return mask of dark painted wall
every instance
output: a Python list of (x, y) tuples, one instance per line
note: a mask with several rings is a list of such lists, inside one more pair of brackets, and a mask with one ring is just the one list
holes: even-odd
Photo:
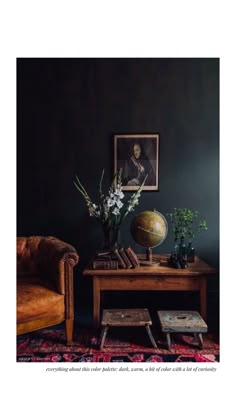
[[(17, 66), (17, 217), (18, 235), (55, 235), (73, 244), (81, 255), (81, 262), (75, 273), (76, 293), (76, 302), (81, 301), (81, 307), (91, 308), (91, 284), (81, 276), (81, 272), (88, 259), (99, 246), (102, 236), (101, 228), (95, 220), (89, 218), (85, 204), (72, 182), (75, 172), (79, 175), (92, 197), (97, 197), (98, 183), (102, 168), (106, 168), (107, 182), (111, 179), (113, 168), (113, 134), (118, 133), (160, 133), (160, 190), (156, 192), (143, 192), (137, 212), (155, 208), (164, 214), (176, 207), (188, 207), (199, 210), (202, 217), (207, 219), (209, 228), (196, 239), (195, 244), (198, 255), (218, 268), (219, 255), (219, 59), (17, 59)], [(214, 278), (209, 284), (209, 309), (213, 319), (218, 315), (218, 282)], [(136, 251), (142, 251), (132, 240), (129, 232), (130, 216), (122, 228), (123, 244), (131, 244)], [(155, 251), (166, 252), (171, 251), (173, 238), (169, 233), (167, 240)]]

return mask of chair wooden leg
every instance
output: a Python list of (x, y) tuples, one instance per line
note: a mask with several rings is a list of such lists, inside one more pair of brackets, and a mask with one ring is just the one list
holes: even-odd
[(67, 345), (71, 345), (72, 344), (73, 332), (73, 325), (74, 319), (67, 319), (65, 320), (66, 326), (66, 339)]

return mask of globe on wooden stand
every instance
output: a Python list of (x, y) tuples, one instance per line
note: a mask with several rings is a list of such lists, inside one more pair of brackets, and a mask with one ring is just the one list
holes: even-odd
[(155, 210), (153, 211), (145, 211), (138, 214), (133, 220), (130, 228), (131, 234), (135, 242), (141, 246), (146, 247), (146, 259), (140, 259), (140, 265), (155, 266), (160, 265), (160, 261), (154, 260), (152, 253), (152, 248), (160, 245), (166, 238), (168, 231), (168, 226), (167, 222), (165, 218), (162, 214)]

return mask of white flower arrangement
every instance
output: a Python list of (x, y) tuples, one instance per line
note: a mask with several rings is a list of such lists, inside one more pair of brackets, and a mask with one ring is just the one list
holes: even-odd
[(98, 219), (104, 225), (108, 225), (109, 227), (120, 226), (123, 221), (128, 214), (134, 211), (135, 206), (139, 204), (139, 199), (142, 189), (147, 177), (144, 180), (136, 192), (132, 194), (129, 200), (125, 204), (122, 200), (126, 197), (122, 191), (121, 171), (118, 172), (114, 177), (109, 190), (108, 195), (105, 196), (102, 191), (102, 186), (104, 174), (104, 169), (103, 169), (99, 185), (99, 203), (97, 204), (93, 203), (93, 202), (77, 176), (75, 178), (74, 185), (82, 195), (86, 202), (90, 216)]

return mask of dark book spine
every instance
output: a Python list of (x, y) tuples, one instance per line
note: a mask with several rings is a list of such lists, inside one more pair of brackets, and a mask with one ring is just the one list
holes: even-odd
[(122, 268), (126, 268), (126, 264), (123, 259), (121, 255), (120, 254), (119, 250), (116, 247), (113, 251), (118, 260), (119, 264), (120, 267)]
[(140, 264), (139, 260), (137, 256), (131, 247), (129, 247), (126, 249), (127, 255), (128, 253), (129, 258), (131, 261), (134, 267), (139, 266), (140, 266)]
[(114, 270), (118, 269), (118, 262), (117, 260), (105, 261), (100, 260), (102, 261), (95, 260), (92, 264), (94, 270), (95, 269)]
[(119, 251), (119, 252), (125, 263), (126, 264), (126, 268), (132, 268), (133, 266), (126, 253), (125, 252), (124, 248), (120, 248)]
[(96, 257), (100, 258), (101, 257), (107, 257), (107, 258), (111, 257), (111, 252), (109, 251), (101, 251), (99, 252), (100, 251), (96, 252)]

